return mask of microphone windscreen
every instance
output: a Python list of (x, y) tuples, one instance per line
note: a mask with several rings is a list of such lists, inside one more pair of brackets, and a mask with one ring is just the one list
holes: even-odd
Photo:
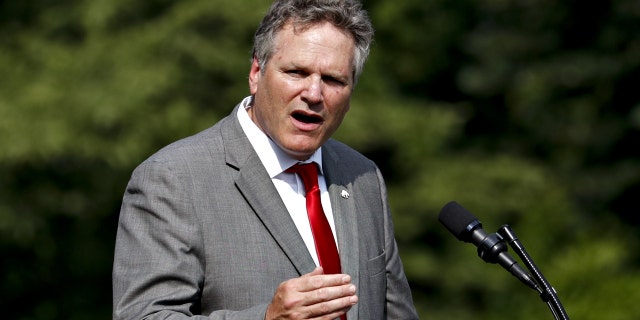
[(462, 241), (468, 241), (469, 233), (468, 227), (478, 219), (463, 207), (454, 201), (451, 201), (442, 208), (439, 215), (439, 220), (455, 237)]

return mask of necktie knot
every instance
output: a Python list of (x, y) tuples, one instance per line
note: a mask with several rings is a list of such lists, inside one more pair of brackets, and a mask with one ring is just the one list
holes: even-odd
[(293, 173), (297, 173), (301, 178), (305, 187), (305, 192), (308, 193), (315, 189), (315, 188), (319, 188), (318, 183), (318, 168), (317, 163), (313, 162), (311, 163), (297, 164), (293, 166), (286, 170), (286, 172)]

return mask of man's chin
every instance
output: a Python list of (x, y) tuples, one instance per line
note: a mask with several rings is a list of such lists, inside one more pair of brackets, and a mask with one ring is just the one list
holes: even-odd
[(286, 153), (293, 158), (297, 160), (301, 160), (302, 161), (307, 159), (321, 146), (313, 144), (314, 145), (297, 145), (286, 147), (281, 146), (281, 149)]

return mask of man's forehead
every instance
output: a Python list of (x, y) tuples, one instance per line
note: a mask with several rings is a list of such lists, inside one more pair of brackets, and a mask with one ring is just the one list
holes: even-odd
[(287, 22), (282, 25), (282, 27), (277, 30), (275, 34), (276, 38), (284, 31), (291, 30), (295, 36), (303, 33), (311, 29), (323, 26), (326, 24), (330, 25), (347, 36), (352, 38), (355, 41), (354, 35), (349, 31), (334, 24), (328, 20), (310, 21), (301, 21), (293, 19), (289, 19)]

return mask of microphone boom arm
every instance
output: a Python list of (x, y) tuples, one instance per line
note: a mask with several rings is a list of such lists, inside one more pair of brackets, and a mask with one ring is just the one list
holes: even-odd
[(498, 234), (503, 237), (521, 259), (522, 261), (532, 274), (532, 275), (541, 288), (539, 291), (541, 299), (547, 303), (556, 320), (570, 320), (560, 301), (554, 288), (549, 283), (535, 264), (509, 225), (504, 225), (498, 230)]

